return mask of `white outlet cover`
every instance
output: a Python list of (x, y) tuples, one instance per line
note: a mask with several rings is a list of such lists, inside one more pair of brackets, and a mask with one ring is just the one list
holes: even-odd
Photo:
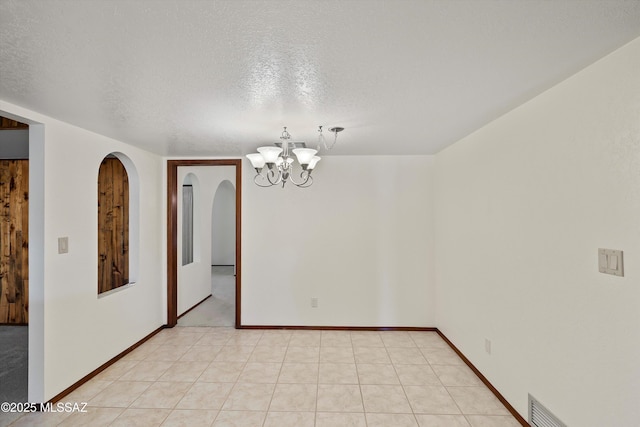
[(598, 248), (598, 264), (599, 272), (606, 274), (617, 275), (615, 276), (624, 277), (623, 260), (623, 250), (618, 250)]
[(58, 240), (58, 254), (63, 254), (68, 253), (68, 237), (59, 237)]

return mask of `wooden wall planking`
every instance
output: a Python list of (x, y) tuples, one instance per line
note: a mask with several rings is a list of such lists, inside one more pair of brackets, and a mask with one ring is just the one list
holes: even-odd
[(0, 160), (0, 304), (0, 324), (28, 324), (28, 211), (29, 165), (28, 160)]
[(98, 293), (102, 293), (127, 284), (129, 280), (129, 200), (128, 177), (124, 166), (117, 158), (106, 157), (101, 164), (98, 177)]
[(9, 129), (28, 129), (28, 125), (11, 119), (0, 116), (0, 130)]

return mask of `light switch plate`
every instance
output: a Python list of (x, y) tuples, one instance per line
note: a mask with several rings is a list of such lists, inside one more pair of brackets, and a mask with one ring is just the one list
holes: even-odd
[(68, 253), (68, 237), (59, 237), (58, 240), (58, 254), (63, 254)]
[(624, 277), (623, 260), (623, 250), (617, 250), (598, 248), (598, 260), (599, 272), (606, 274), (616, 275), (616, 276)]

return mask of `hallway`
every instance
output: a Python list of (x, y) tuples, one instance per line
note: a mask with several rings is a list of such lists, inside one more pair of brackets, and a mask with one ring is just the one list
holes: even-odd
[(215, 327), (222, 326), (235, 326), (235, 279), (233, 266), (211, 266), (211, 279), (212, 295), (183, 316), (178, 319), (178, 326), (211, 326)]

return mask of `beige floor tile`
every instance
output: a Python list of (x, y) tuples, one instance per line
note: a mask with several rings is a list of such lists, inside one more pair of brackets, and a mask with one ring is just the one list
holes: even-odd
[(351, 337), (349, 331), (322, 331), (321, 338), (321, 347), (352, 347)]
[(430, 365), (444, 386), (482, 386), (483, 384), (477, 376), (471, 369), (464, 365)]
[(266, 362), (275, 363), (275, 362), (279, 363), (283, 362), (287, 350), (287, 346), (256, 346), (249, 359), (248, 358), (249, 362), (260, 362), (264, 363)]
[(282, 366), (278, 379), (278, 383), (318, 383), (319, 371), (319, 363), (285, 363)]
[[(14, 412), (4, 412), (0, 411), (0, 426), (6, 427), (17, 421), (21, 419), (24, 419), (26, 415), (30, 415), (31, 413), (27, 414)], [(26, 421), (22, 421), (23, 423)], [(24, 425), (26, 424), (21, 424)]]
[(203, 337), (204, 333), (190, 332), (188, 333), (181, 333), (174, 335), (167, 339), (164, 343), (165, 345), (188, 346), (192, 346), (197, 342)]
[(495, 396), (490, 390), (485, 387), (447, 387), (448, 391), (460, 408), (463, 414), (486, 415), (510, 415), (506, 408)]
[(291, 336), (289, 343), (288, 342), (289, 347), (319, 347), (321, 342), (321, 331), (294, 331)]
[(198, 382), (229, 382), (233, 383), (236, 382), (243, 369), (245, 364), (241, 362), (218, 362), (214, 361), (206, 368), (198, 379)]
[(421, 352), (430, 364), (447, 365), (465, 365), (463, 361), (460, 358), (454, 351), (449, 348), (443, 348), (421, 348)]
[(313, 384), (277, 384), (269, 408), (270, 411), (307, 412), (316, 410), (317, 385)]
[(421, 352), (418, 348), (398, 347), (387, 347), (387, 351), (391, 359), (392, 363), (397, 364), (427, 364), (427, 361)]
[[(57, 426), (72, 415), (86, 415), (88, 414), (76, 413), (75, 414), (62, 412), (52, 413), (34, 412), (36, 413), (16, 414), (12, 414), (0, 413), (0, 425), (5, 426), (9, 425), (12, 427), (50, 427)], [(113, 418), (117, 417), (122, 410), (123, 409), (117, 409)], [(101, 410), (104, 408), (91, 408), (91, 411), (96, 411)], [(5, 419), (2, 415), (16, 415)]]
[(439, 336), (437, 332), (409, 332), (410, 335), (418, 347), (425, 348), (450, 348), (446, 342)]
[(403, 348), (412, 347), (416, 347), (415, 343), (411, 337), (408, 332), (402, 331), (386, 331), (384, 332), (380, 332), (381, 337), (385, 347)]
[(413, 413), (402, 386), (398, 385), (361, 385), (361, 389), (364, 405), (365, 412), (388, 413)]
[(420, 427), (471, 427), (463, 415), (437, 415), (415, 414), (416, 418), (418, 421)]
[(360, 384), (378, 384), (382, 385), (387, 384), (389, 385), (400, 384), (399, 380), (393, 365), (389, 364), (356, 364)]
[(191, 328), (181, 327), (164, 331), (126, 356), (63, 400), (76, 402), (89, 401), (88, 414), (29, 414), (14, 422), (14, 426), (95, 425), (163, 425), (167, 426), (314, 427), (366, 426), (371, 427), (517, 427), (518, 423), (437, 333), (412, 331), (339, 331), (235, 330), (231, 328)]
[(114, 381), (118, 379), (137, 365), (140, 362), (135, 360), (130, 360), (120, 359), (119, 361), (110, 366), (106, 369), (98, 374), (93, 379), (97, 380), (106, 381)]
[(382, 347), (364, 347), (354, 346), (354, 353), (355, 359), (357, 363), (378, 363), (387, 364), (391, 363), (391, 359), (390, 359), (386, 348)]
[(214, 360), (216, 356), (222, 348), (221, 346), (197, 345), (193, 345), (180, 359), (180, 361), (189, 361), (206, 362), (210, 362)]
[[(242, 331), (243, 333), (235, 335), (229, 338), (229, 339), (225, 345), (248, 346), (253, 346), (255, 347), (263, 335), (263, 331)], [(250, 333), (255, 332), (257, 333)]]
[(159, 346), (150, 354), (144, 359), (147, 361), (155, 361), (174, 362), (180, 359), (188, 350), (190, 346), (174, 345), (163, 345), (165, 344)]
[(159, 378), (172, 366), (173, 362), (161, 361), (149, 361), (145, 360), (138, 363), (134, 368), (127, 372), (126, 377), (121, 377), (121, 379), (129, 381), (155, 381)]
[(212, 328), (212, 326), (202, 326), (182, 325), (178, 324), (176, 329), (182, 330), (183, 329), (187, 331), (188, 332), (194, 332), (207, 333), (211, 332)]
[(322, 412), (362, 412), (364, 411), (360, 389), (360, 386), (356, 385), (328, 384), (318, 384), (317, 411)]
[(85, 426), (97, 427), (108, 426), (124, 411), (124, 409), (118, 408), (87, 408), (88, 412), (84, 413), (77, 412), (71, 414), (62, 421), (59, 425), (60, 427)]
[(472, 427), (520, 427), (521, 425), (514, 417), (510, 416), (497, 416), (475, 415), (467, 415), (467, 418)]
[(245, 346), (224, 346), (218, 353), (214, 359), (214, 361), (229, 362), (246, 362), (253, 351), (255, 347)]
[(298, 347), (288, 346), (284, 361), (286, 362), (309, 363), (319, 363), (319, 355), (320, 347)]
[(176, 406), (176, 409), (200, 409), (217, 410), (221, 409), (228, 395), (233, 387), (233, 383), (211, 383), (197, 382), (188, 389)]
[(218, 411), (212, 410), (187, 410), (177, 409), (172, 411), (162, 424), (162, 427), (210, 427), (218, 414)]
[(160, 408), (173, 409), (175, 406), (182, 398), (192, 384), (187, 382), (155, 382), (148, 387), (131, 405), (132, 408), (147, 408), (151, 409), (156, 408)]
[(364, 331), (360, 332), (352, 332), (351, 337), (352, 345), (355, 347), (384, 347), (384, 344), (380, 336), (380, 333), (376, 331)]
[(276, 383), (282, 366), (282, 363), (254, 363), (250, 362), (246, 364), (237, 381), (243, 383)]
[(153, 427), (160, 426), (170, 413), (171, 411), (167, 409), (133, 409), (131, 408), (126, 410), (116, 418), (110, 426), (117, 427)]
[(229, 334), (209, 333), (205, 333), (193, 346), (223, 346), (229, 341), (231, 337)]
[(255, 411), (220, 411), (212, 427), (262, 427), (267, 412)]
[(315, 423), (315, 412), (269, 412), (266, 417), (264, 427), (314, 427)]
[(83, 402), (87, 402), (108, 386), (114, 382), (112, 381), (106, 381), (98, 380), (95, 378), (89, 381), (78, 388), (68, 395), (63, 398), (63, 402), (76, 402), (78, 403)]
[(397, 374), (402, 385), (435, 385), (439, 386), (442, 385), (438, 377), (429, 365), (408, 365), (396, 364), (394, 366)]
[(209, 365), (209, 362), (195, 362), (177, 361), (157, 380), (160, 381), (187, 382), (195, 382)]
[(237, 383), (233, 388), (223, 406), (223, 410), (228, 411), (266, 411), (269, 406), (275, 386), (275, 384), (245, 384)]
[(121, 381), (117, 381), (108, 386), (94, 397), (88, 402), (89, 406), (108, 407), (127, 407), (137, 399), (153, 382)]
[(367, 413), (366, 414), (367, 427), (418, 427), (416, 419), (413, 414), (389, 414)]
[(321, 346), (320, 351), (320, 363), (354, 363), (355, 361), (353, 349), (352, 347), (327, 347)]
[(293, 332), (287, 331), (273, 331), (265, 331), (263, 335), (258, 342), (257, 346), (277, 347), (288, 346)]
[(414, 413), (437, 414), (460, 414), (460, 411), (456, 403), (443, 386), (404, 386), (405, 392)]
[(319, 373), (318, 382), (322, 384), (358, 384), (358, 376), (355, 363), (319, 363)]
[(147, 340), (145, 344), (160, 345), (165, 344), (171, 335), (171, 334), (175, 333), (175, 331), (171, 331), (166, 329), (160, 331), (152, 337), (151, 338)]
[(132, 361), (132, 360), (136, 361), (140, 361), (145, 359), (151, 354), (158, 348), (159, 344), (155, 344), (148, 341), (142, 345), (133, 350), (122, 358), (121, 360)]
[(318, 412), (316, 415), (316, 422), (315, 427), (366, 427), (365, 415), (362, 413), (334, 413)]

